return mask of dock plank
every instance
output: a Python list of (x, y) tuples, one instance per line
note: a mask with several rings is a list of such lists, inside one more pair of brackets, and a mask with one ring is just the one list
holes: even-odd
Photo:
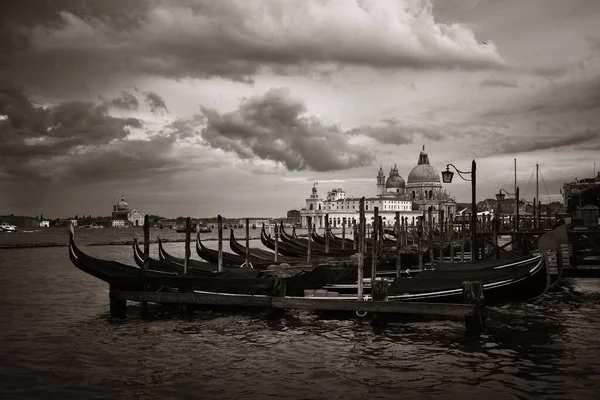
[(474, 306), (469, 304), (454, 304), (415, 302), (414, 303), (406, 302), (366, 301), (360, 301), (353, 299), (319, 298), (303, 297), (272, 297), (272, 307), (290, 309), (305, 309), (320, 310), (343, 311), (362, 311), (384, 313), (445, 316), (461, 317), (474, 314)]

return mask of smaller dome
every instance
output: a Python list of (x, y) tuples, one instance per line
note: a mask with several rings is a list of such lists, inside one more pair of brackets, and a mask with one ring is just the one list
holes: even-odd
[(386, 184), (386, 188), (389, 189), (395, 189), (399, 188), (404, 189), (405, 187), (405, 182), (403, 178), (401, 176), (397, 175), (392, 175), (387, 179)]
[(120, 211), (128, 211), (129, 209), (129, 205), (127, 201), (123, 198), (122, 198), (120, 202), (117, 205), (117, 210)]

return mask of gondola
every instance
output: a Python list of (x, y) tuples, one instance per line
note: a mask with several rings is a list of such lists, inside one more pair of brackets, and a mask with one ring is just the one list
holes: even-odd
[(143, 290), (158, 292), (163, 291), (173, 292), (185, 287), (200, 290), (236, 294), (268, 295), (272, 293), (273, 283), (273, 278), (266, 276), (261, 276), (257, 278), (241, 278), (226, 276), (208, 276), (180, 275), (153, 270), (143, 271), (142, 269), (118, 262), (100, 259), (87, 255), (75, 245), (73, 227), (70, 225), (69, 236), (69, 253), (71, 262), (79, 269), (119, 289), (136, 291)]
[[(192, 275), (233, 277), (256, 278), (260, 275), (260, 271), (249, 268), (236, 268), (224, 267), (221, 273), (217, 273), (217, 264), (209, 263), (190, 259), (188, 262), (188, 267), (187, 274)], [(150, 268), (157, 270), (179, 274), (184, 274), (184, 260), (168, 255), (162, 248), (162, 244), (159, 239), (159, 256), (162, 252), (163, 256), (160, 260), (149, 258)], [(140, 268), (144, 268), (144, 258), (143, 253), (139, 247), (135, 238), (134, 241), (134, 259), (136, 263)]]
[(424, 271), (412, 279), (397, 279), (388, 287), (388, 301), (418, 301), (452, 303), (461, 303), (463, 297), (462, 282), (466, 280), (477, 280), (482, 282), (485, 301), (487, 305), (495, 305), (518, 301), (530, 300), (543, 294), (548, 290), (551, 284), (551, 279), (545, 258), (542, 254), (524, 258), (517, 261), (502, 261), (492, 268), (484, 268), (473, 270), (439, 272), (435, 271)]
[[(268, 261), (274, 263), (274, 253), (272, 252), (261, 249), (251, 248), (253, 249), (249, 249), (249, 258), (251, 263), (253, 259), (258, 259), (262, 261)], [(243, 245), (236, 240), (234, 234), (233, 229), (230, 234), (230, 238), (229, 242), (230, 246), (233, 252), (240, 256), (245, 257), (246, 251), (246, 246)], [(278, 263), (296, 264), (303, 261), (304, 258), (294, 257), (286, 257), (278, 254)]]
[[(199, 233), (196, 234), (196, 251), (199, 257), (211, 263), (218, 263), (218, 251), (216, 250), (210, 249), (205, 246), (200, 239)], [(245, 264), (245, 257), (235, 254), (222, 251), (222, 261), (224, 266), (235, 267), (240, 267)], [(253, 268), (260, 269), (265, 269), (270, 265), (274, 264), (274, 261), (263, 260), (255, 258), (251, 260)]]
[[(289, 242), (278, 242), (278, 253), (290, 257), (306, 257), (308, 245), (301, 242), (307, 239), (294, 239)], [(313, 256), (323, 258), (332, 258), (340, 260), (346, 260), (356, 252), (352, 250), (344, 251), (337, 251), (332, 249), (330, 252), (325, 252), (324, 247), (315, 243), (311, 243), (311, 252)], [(261, 242), (268, 248), (274, 251), (275, 249), (275, 240), (267, 235), (264, 226), (261, 232)]]

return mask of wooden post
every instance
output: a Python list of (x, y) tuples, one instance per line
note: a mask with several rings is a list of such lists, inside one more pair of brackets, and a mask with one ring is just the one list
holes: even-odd
[(419, 269), (422, 270), (424, 269), (423, 250), (423, 217), (417, 217), (419, 218), (417, 230), (418, 230), (417, 234), (418, 238), (418, 246), (419, 260), (418, 258), (419, 264)]
[[(387, 301), (388, 286), (388, 280), (385, 278), (378, 278), (372, 282), (372, 301), (383, 302)], [(379, 326), (385, 325), (385, 318), (383, 313), (372, 313), (371, 323), (372, 325)]]
[(109, 290), (110, 314), (110, 318), (126, 318), (127, 314), (126, 309), (126, 300), (116, 299), (116, 293), (115, 293), (117, 289), (111, 286)]
[(344, 249), (345, 249), (345, 245), (346, 239), (345, 240), (346, 234), (345, 236), (346, 230), (346, 223), (344, 222), (342, 226), (342, 241), (341, 248)]
[(402, 240), (401, 229), (400, 212), (396, 211), (395, 215), (396, 221), (396, 233), (397, 237), (396, 246), (397, 247), (396, 252), (396, 277), (399, 278), (401, 277), (401, 271), (402, 267), (401, 262), (401, 254)]
[(378, 248), (379, 260), (384, 259), (383, 251), (384, 243), (384, 226), (383, 217), (379, 215), (379, 243)]
[(499, 221), (496, 217), (492, 222), (492, 237), (494, 244), (492, 247), (493, 254), (493, 258), (494, 260), (498, 260), (500, 255), (500, 253), (498, 245), (498, 235)]
[(365, 246), (366, 221), (365, 220), (365, 198), (361, 197), (359, 204), (359, 248), (358, 258), (357, 277), (357, 293), (358, 301), (363, 301), (363, 270), (364, 266)]
[(218, 231), (218, 272), (223, 272), (223, 225), (222, 216), (218, 215), (217, 219)]
[[(281, 278), (275, 277), (273, 282), (272, 297), (285, 297), (286, 295), (287, 286), (285, 280)], [(267, 318), (276, 318), (281, 317), (285, 313), (285, 309), (279, 308), (274, 308), (272, 307), (267, 310)]]
[(416, 238), (415, 237), (415, 232), (416, 234), (415, 227), (415, 218), (413, 215), (412, 219), (411, 228), (411, 239), (412, 245), (415, 245)]
[(379, 222), (379, 218), (378, 207), (374, 207), (374, 215), (372, 227), (372, 235), (371, 237), (372, 241), (371, 278), (371, 285), (374, 281), (376, 276), (377, 263), (378, 259), (378, 244)]
[(440, 253), (439, 258), (440, 262), (443, 262), (444, 253), (445, 239), (444, 235), (445, 235), (444, 223), (445, 221), (445, 213), (443, 209), (439, 209), (439, 216), (440, 238)]
[[(191, 254), (190, 250), (191, 232), (191, 228), (190, 217), (186, 218), (185, 228), (186, 234), (185, 233), (184, 258), (184, 275), (187, 275), (189, 266), (189, 261)], [(197, 228), (199, 225), (198, 223)]]
[(464, 262), (465, 239), (465, 222), (464, 215), (462, 215), (461, 222), (461, 226), (460, 230), (461, 234), (461, 252), (460, 261), (461, 263)]
[(434, 228), (432, 211), (432, 207), (428, 207), (428, 215), (429, 223), (428, 222), (429, 231), (428, 235), (429, 243), (430, 266), (433, 270), (435, 264), (434, 253)]
[(325, 220), (326, 218), (325, 225), (325, 253), (328, 254), (330, 249), (329, 234), (330, 229), (329, 222), (329, 214), (325, 214)]
[(357, 225), (355, 224), (353, 224), (353, 250), (357, 250), (357, 247), (359, 239)]
[(308, 221), (308, 229), (307, 248), (307, 263), (311, 263), (311, 253), (312, 233), (312, 217), (308, 216), (310, 217), (307, 217)]
[[(150, 235), (149, 216), (146, 214), (144, 217), (144, 224), (143, 228), (144, 238), (144, 275), (147, 275), (149, 270), (149, 255), (150, 239)], [(141, 313), (143, 318), (147, 317), (148, 313), (148, 302), (141, 302)], [(144, 291), (146, 291), (146, 286), (144, 286)]]
[(279, 227), (277, 223), (275, 223), (274, 230), (274, 235), (275, 239), (274, 244), (274, 262), (277, 263), (278, 261), (278, 249), (279, 231)]
[(249, 233), (249, 218), (246, 218), (246, 224), (245, 228), (246, 234), (245, 242), (246, 246), (245, 255), (245, 267), (250, 267), (249, 260), (249, 240), (250, 242)]
[(463, 294), (464, 304), (473, 304), (473, 314), (465, 317), (466, 335), (480, 335), (485, 330), (484, 315), (484, 301), (483, 286), (481, 281), (463, 281)]
[(450, 254), (450, 263), (454, 263), (455, 252), (454, 247), (454, 214), (450, 213), (449, 220), (449, 230)]

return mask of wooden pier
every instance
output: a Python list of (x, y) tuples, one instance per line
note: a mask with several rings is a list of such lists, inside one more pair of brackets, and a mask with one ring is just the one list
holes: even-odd
[(191, 292), (153, 292), (120, 290), (112, 287), (110, 293), (110, 315), (114, 318), (125, 318), (127, 314), (126, 301), (147, 302), (192, 306), (188, 309), (192, 311), (194, 306), (207, 305), (225, 307), (231, 307), (256, 308), (269, 310), (314, 310), (338, 312), (349, 312), (361, 318), (368, 317), (371, 313), (371, 322), (379, 324), (385, 321), (387, 316), (427, 316), (439, 319), (452, 319), (463, 318), (465, 322), (466, 333), (470, 335), (477, 335), (484, 331), (485, 312), (482, 283), (474, 281), (464, 281), (463, 286), (464, 304), (455, 304), (416, 302), (393, 302), (387, 301), (387, 281), (382, 279), (375, 282), (381, 282), (374, 291), (372, 300), (359, 300), (355, 298), (285, 296), (285, 285), (279, 281), (275, 281), (272, 295), (247, 295), (197, 291)]

